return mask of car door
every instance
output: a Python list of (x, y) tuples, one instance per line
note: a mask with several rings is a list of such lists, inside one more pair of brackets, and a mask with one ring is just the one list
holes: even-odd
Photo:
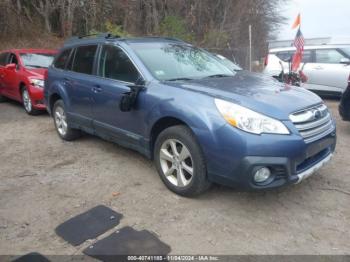
[[(3, 77), (2, 77), (4, 88), (4, 92), (6, 95), (18, 100), (20, 100), (20, 96), (18, 82), (18, 69), (19, 71), (18, 62), (19, 61), (17, 55), (14, 53), (10, 53), (7, 61), (2, 73)], [(10, 65), (8, 64), (16, 64), (16, 68), (7, 68), (6, 65)]]
[(92, 95), (95, 87), (96, 77), (93, 73), (94, 69), (95, 59), (97, 51), (97, 45), (78, 46), (72, 53), (64, 74), (63, 79), (65, 87), (69, 100), (68, 110), (67, 114), (72, 120), (74, 124), (83, 129), (87, 129), (86, 131), (92, 131)]
[(96, 131), (99, 135), (131, 147), (137, 147), (141, 140), (140, 131), (142, 120), (142, 112), (135, 110), (128, 112), (121, 112), (119, 106), (123, 94), (131, 90), (128, 86), (132, 85), (141, 78), (141, 75), (127, 54), (119, 47), (112, 45), (101, 45), (100, 50), (97, 74), (100, 78), (99, 83), (95, 86), (95, 90), (93, 96), (93, 124)]
[(0, 54), (0, 94), (5, 94), (7, 90), (5, 90), (5, 86), (4, 77), (5, 72), (4, 72), (6, 64), (7, 64), (9, 53), (5, 52)]
[(350, 66), (340, 63), (342, 59), (346, 58), (343, 54), (336, 49), (316, 49), (315, 52), (315, 63), (311, 64), (310, 72), (306, 72), (309, 79), (309, 83), (313, 85), (315, 89), (324, 91), (339, 92), (343, 92), (347, 85), (347, 81), (350, 71)]

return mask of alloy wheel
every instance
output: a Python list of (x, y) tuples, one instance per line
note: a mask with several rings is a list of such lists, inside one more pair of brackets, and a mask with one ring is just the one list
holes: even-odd
[(32, 105), (30, 97), (28, 92), (27, 89), (24, 89), (22, 95), (23, 103), (24, 107), (27, 112), (31, 112), (32, 110)]
[(175, 139), (167, 139), (162, 145), (160, 151), (160, 165), (162, 169), (164, 175), (171, 184), (178, 187), (185, 187), (189, 185), (192, 180), (194, 172), (193, 164), (193, 160), (190, 152), (186, 146), (181, 142)]
[(58, 131), (61, 136), (65, 136), (67, 132), (68, 125), (67, 124), (66, 115), (64, 110), (61, 106), (57, 106), (54, 113), (55, 124), (56, 122), (56, 127)]

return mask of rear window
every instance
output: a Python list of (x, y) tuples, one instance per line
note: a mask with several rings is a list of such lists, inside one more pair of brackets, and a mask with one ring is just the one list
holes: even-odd
[(290, 61), (290, 60), (294, 53), (293, 51), (290, 51), (286, 52), (280, 52), (276, 53), (276, 56), (283, 61), (286, 62)]
[[(295, 53), (295, 51), (285, 51), (283, 52), (279, 52), (275, 54), (278, 58), (285, 62), (289, 62), (294, 55)], [(312, 61), (312, 51), (310, 50), (305, 50), (302, 62), (305, 63), (311, 63)]]
[(67, 61), (69, 58), (70, 52), (71, 54), (71, 49), (67, 49), (61, 52), (61, 53), (56, 60), (54, 64), (55, 67), (61, 69), (65, 69), (65, 64), (66, 66)]
[(97, 45), (93, 45), (89, 46), (82, 46), (77, 48), (76, 51), (74, 60), (72, 68), (72, 71), (85, 74), (92, 74), (93, 72), (93, 68), (94, 60), (97, 48)]

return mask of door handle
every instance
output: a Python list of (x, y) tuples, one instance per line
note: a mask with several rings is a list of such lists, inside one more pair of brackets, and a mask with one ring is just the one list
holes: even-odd
[(63, 81), (64, 79), (64, 84), (72, 84), (73, 81), (72, 80), (68, 78), (64, 78)]
[(318, 66), (313, 68), (316, 70), (323, 70), (323, 67), (322, 66)]
[(103, 91), (102, 87), (98, 85), (97, 85), (93, 87), (92, 90), (94, 93), (99, 93)]

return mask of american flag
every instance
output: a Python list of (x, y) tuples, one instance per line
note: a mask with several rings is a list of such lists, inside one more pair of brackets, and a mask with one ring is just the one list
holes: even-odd
[(293, 72), (297, 72), (297, 71), (299, 68), (303, 58), (304, 48), (305, 40), (301, 31), (299, 27), (295, 40), (294, 41), (294, 45), (296, 48), (297, 49), (296, 52), (293, 57), (291, 67)]
[(294, 46), (297, 48), (297, 52), (303, 52), (304, 50), (305, 40), (301, 31), (299, 27), (295, 40), (294, 41)]

